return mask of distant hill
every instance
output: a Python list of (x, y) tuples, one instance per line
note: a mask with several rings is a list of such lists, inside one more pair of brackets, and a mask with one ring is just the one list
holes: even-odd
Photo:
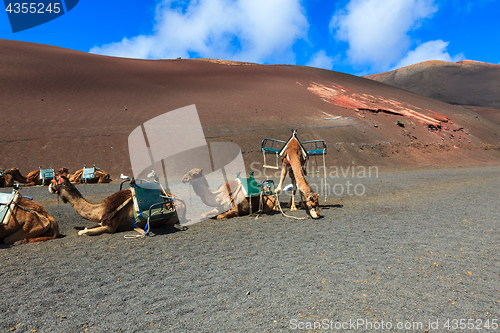
[[(40, 167), (68, 167), (72, 173), (84, 165), (95, 165), (109, 172), (116, 179), (121, 173), (130, 174), (131, 169), (127, 141), (131, 131), (146, 121), (164, 113), (192, 104), (196, 105), (205, 135), (210, 142), (234, 142), (240, 146), (247, 166), (259, 167), (262, 163), (260, 145), (263, 138), (287, 140), (294, 127), (302, 140), (326, 140), (328, 145), (327, 167), (360, 165), (396, 167), (433, 165), (452, 166), (500, 161), (499, 141), (500, 125), (491, 121), (472, 111), (371, 80), (342, 73), (300, 66), (262, 65), (205, 59), (195, 60), (140, 60), (101, 56), (44, 45), (4, 40), (0, 40), (0, 107), (2, 119), (0, 123), (0, 168), (17, 167), (25, 174)], [(467, 67), (479, 72), (486, 76), (490, 67), (480, 64), (430, 65), (447, 78)], [(442, 80), (430, 79), (425, 86), (435, 87), (438, 94), (449, 95), (456, 78)], [(466, 95), (464, 86), (463, 103), (495, 102), (495, 86), (490, 86), (481, 98)], [(408, 75), (409, 84), (421, 85), (423, 78), (433, 76), (425, 70), (420, 80)], [(448, 102), (455, 101), (459, 93), (454, 93)], [(399, 80), (401, 74), (391, 74)]]
[(465, 60), (456, 63), (441, 61), (428, 61), (397, 69), (389, 72), (365, 76), (370, 79), (404, 89), (445, 102), (456, 105), (462, 105), (475, 110), (495, 121), (500, 122), (500, 65)]

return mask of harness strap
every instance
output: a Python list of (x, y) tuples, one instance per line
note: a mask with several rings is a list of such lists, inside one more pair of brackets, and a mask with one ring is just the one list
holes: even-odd
[(230, 193), (233, 195), (229, 195), (228, 193), (228, 200), (220, 205), (223, 207), (228, 204), (232, 204), (234, 201), (237, 194), (238, 194), (242, 187), (242, 183), (240, 181), (239, 184), (237, 188), (234, 192)]
[(45, 220), (49, 221), (50, 227), (53, 227), (52, 221), (50, 220), (46, 217), (36, 211), (33, 210), (22, 206), (16, 203), (15, 204), (16, 206), (21, 209), (36, 216), (40, 224), (45, 228), (45, 225), (42, 223), (41, 218), (45, 219)]
[(105, 222), (103, 221), (109, 220), (115, 216), (118, 211), (119, 211), (129, 203), (132, 199), (132, 197), (131, 197), (126, 200), (119, 206), (113, 211), (110, 213), (104, 216), (99, 222), (100, 223)]

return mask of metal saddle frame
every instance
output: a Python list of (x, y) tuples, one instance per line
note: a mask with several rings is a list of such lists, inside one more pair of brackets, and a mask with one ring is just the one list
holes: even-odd
[(81, 178), (80, 181), (86, 183), (89, 181), (87, 180), (93, 179), (95, 176), (95, 172), (100, 169), (95, 166), (95, 164), (94, 163), (93, 167), (89, 168), (86, 167), (86, 165), (84, 165)]
[[(323, 169), (324, 185), (326, 185), (326, 160), (327, 146), (325, 140), (314, 140), (301, 142), (296, 133), (294, 129), (290, 138), (286, 141), (264, 138), (261, 144), (261, 151), (263, 155), (264, 163), (263, 168), (279, 169), (279, 157), (284, 155), (288, 143), (294, 138), (299, 142), (304, 159), (305, 158), (307, 162), (311, 156), (315, 157), (319, 156), (323, 156)], [(276, 165), (268, 165), (267, 163), (266, 156), (274, 154), (276, 158)], [(318, 171), (308, 172), (309, 173), (319, 173), (319, 167)], [(327, 195), (325, 190), (325, 201)], [(316, 160), (316, 165), (318, 164)]]
[(133, 224), (135, 228), (139, 228), (135, 223), (139, 221), (146, 221), (143, 234), (146, 235), (150, 233), (150, 221), (165, 220), (174, 217), (176, 213), (173, 203), (173, 198), (164, 195), (161, 185), (157, 182), (152, 182), (142, 179), (136, 179), (132, 178), (123, 181), (120, 185), (120, 190), (122, 190), (122, 185), (126, 182), (130, 182), (130, 188), (134, 205), (134, 219)]
[(51, 167), (47, 169), (42, 169), (40, 165), (39, 170), (40, 170), (40, 174), (39, 176), (42, 181), (42, 185), (45, 185), (46, 180), (50, 180), (54, 178), (55, 174), (55, 173), (52, 167)]
[(248, 178), (242, 178), (239, 171), (237, 174), (237, 179), (242, 185), (245, 196), (249, 198), (250, 214), (252, 214), (252, 197), (260, 197), (259, 205), (259, 209), (257, 213), (261, 212), (263, 208), (263, 196), (272, 195), (276, 196), (275, 189), (275, 185), (273, 180), (266, 180), (259, 185), (253, 176), (254, 172), (250, 172)]
[[(19, 199), (23, 197), (20, 193), (18, 184), (14, 184), (13, 192), (9, 193), (0, 193), (0, 224), (8, 224), (8, 223), (13, 212), (14, 207)], [(31, 200), (33, 198), (25, 196), (25, 198)]]

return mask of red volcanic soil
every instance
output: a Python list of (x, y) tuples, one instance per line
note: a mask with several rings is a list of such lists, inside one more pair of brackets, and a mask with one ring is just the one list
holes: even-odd
[(236, 143), (240, 146), (246, 163), (261, 162), (260, 145), (263, 138), (287, 140), (293, 127), (302, 140), (326, 140), (328, 145), (327, 166), (353, 165), (397, 167), (435, 165), (450, 166), (500, 162), (499, 144), (500, 126), (471, 110), (442, 102), (371, 80), (331, 71), (299, 66), (261, 65), (214, 60), (138, 60), (101, 56), (48, 46), (0, 39), (0, 106), (2, 117), (0, 136), (1, 151), (0, 168), (18, 167), (25, 174), (41, 166), (58, 168), (65, 166), (73, 172), (85, 164), (98, 166), (117, 178), (121, 173), (130, 174), (131, 170), (127, 139), (131, 131), (153, 117), (192, 104), (196, 105), (205, 135), (209, 141)]
[(489, 119), (497, 122), (500, 118), (500, 65), (468, 60), (455, 63), (440, 61), (427, 61), (384, 73), (366, 76), (368, 78), (452, 104), (466, 106)]

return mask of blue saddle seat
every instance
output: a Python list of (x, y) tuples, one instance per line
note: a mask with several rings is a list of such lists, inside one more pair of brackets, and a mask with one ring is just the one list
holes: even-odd
[(85, 164), (82, 172), (81, 181), (86, 182), (89, 180), (94, 178), (96, 170), (100, 170), (94, 166), (93, 167), (87, 168)]
[(40, 167), (39, 166), (40, 173), (39, 177), (42, 181), (49, 180), (53, 179), (55, 174), (53, 168), (43, 169)]
[(5, 218), (8, 216), (10, 220), (10, 216), (9, 211), (11, 211), (11, 208), (9, 208), (12, 204), (13, 202), (17, 201), (19, 195), (17, 191), (15, 190), (14, 189), (12, 193), (0, 193), (0, 224), (3, 224), (8, 223), (8, 219)]

